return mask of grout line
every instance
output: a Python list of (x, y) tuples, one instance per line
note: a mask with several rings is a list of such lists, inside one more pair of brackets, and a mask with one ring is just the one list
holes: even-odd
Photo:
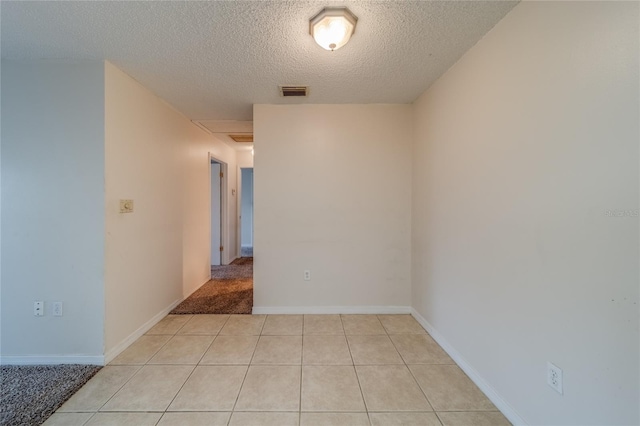
[(302, 317), (302, 337), (301, 335), (302, 341), (301, 353), (300, 366), (300, 389), (299, 402), (298, 421), (298, 425), (302, 424), (301, 423), (302, 405), (302, 385), (303, 375), (303, 371), (304, 341), (304, 314)]
[(87, 424), (97, 413), (98, 412), (94, 412), (86, 421), (82, 423), (83, 426)]
[(257, 349), (261, 334), (263, 329), (266, 322), (266, 314), (265, 318), (262, 324), (256, 345), (255, 345), (246, 371), (235, 401), (231, 411), (231, 415), (228, 422), (230, 422), (234, 412), (245, 383), (248, 372), (252, 364), (253, 358)]
[(100, 410), (112, 399), (113, 399), (118, 392), (123, 389), (126, 384), (130, 382), (133, 378), (139, 374), (142, 369), (146, 364), (142, 364), (144, 365), (136, 365), (134, 366), (138, 368), (137, 369), (134, 374), (121, 385), (104, 403), (97, 409), (96, 413), (101, 411)]
[[(351, 359), (352, 365), (353, 370), (356, 376), (356, 380), (357, 380), (362, 399), (365, 409), (369, 423), (370, 424), (372, 424), (371, 419), (369, 414), (369, 410), (366, 402), (358, 374), (351, 350), (351, 349), (348, 338), (348, 337), (345, 332), (345, 338)], [(340, 316), (341, 320), (341, 324), (342, 322), (342, 315)], [(343, 328), (344, 330), (344, 326), (343, 324)]]

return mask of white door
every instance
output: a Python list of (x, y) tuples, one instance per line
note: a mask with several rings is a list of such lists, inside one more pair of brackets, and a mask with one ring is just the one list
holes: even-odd
[(218, 163), (212, 163), (211, 166), (211, 265), (221, 265), (221, 254), (220, 250), (221, 242), (221, 179), (220, 175), (221, 171), (221, 165)]

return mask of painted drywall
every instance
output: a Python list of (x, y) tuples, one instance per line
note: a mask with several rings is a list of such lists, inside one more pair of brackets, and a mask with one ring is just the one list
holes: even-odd
[[(2, 194), (2, 307), (1, 354), (3, 363), (55, 362), (76, 362), (99, 363), (103, 354), (104, 296), (103, 270), (104, 266), (104, 70), (101, 62), (59, 63), (48, 61), (20, 62), (2, 61), (2, 114), (2, 157), (1, 162)], [(45, 316), (33, 316), (33, 304), (35, 300), (45, 301)], [(52, 317), (52, 301), (63, 301), (63, 317)]]
[[(106, 353), (122, 348), (122, 343), (207, 281), (210, 275), (210, 201), (211, 189), (209, 153), (235, 167), (235, 152), (199, 128), (148, 90), (111, 64), (105, 63), (106, 239), (105, 264)], [(119, 199), (134, 199), (134, 213), (119, 213)], [(235, 229), (236, 202), (230, 204), (230, 228)], [(235, 177), (229, 181), (229, 191), (235, 187)]]
[(251, 151), (237, 151), (236, 154), (236, 159), (238, 167), (239, 168), (252, 168), (253, 166), (253, 155)]
[(211, 166), (211, 265), (221, 265), (221, 253), (220, 248), (221, 244), (221, 219), (221, 179), (220, 175), (221, 171), (221, 167), (220, 163), (212, 163)]
[[(411, 105), (255, 105), (254, 110), (254, 256), (254, 306), (261, 309), (277, 307), (299, 308), (347, 306), (408, 306), (410, 302), (410, 267)], [(303, 270), (311, 270), (311, 281), (303, 281)]]
[[(639, 60), (638, 3), (594, 2), (521, 2), (415, 103), (415, 144), (413, 154), (413, 305), (446, 342), (489, 384), (524, 422), (537, 425), (638, 424), (639, 379), (638, 222)], [(560, 395), (546, 385), (546, 361), (555, 363), (564, 370), (564, 395)]]
[(241, 247), (253, 247), (253, 169), (249, 168), (243, 168), (241, 171), (241, 214)]

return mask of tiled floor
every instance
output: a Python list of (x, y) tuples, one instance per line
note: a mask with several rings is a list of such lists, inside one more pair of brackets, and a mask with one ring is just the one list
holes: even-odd
[(278, 425), (321, 426), (328, 425), (509, 425), (508, 421), (412, 317), (407, 315), (174, 315), (165, 318), (104, 368), (53, 415), (45, 424), (50, 425), (190, 425)]

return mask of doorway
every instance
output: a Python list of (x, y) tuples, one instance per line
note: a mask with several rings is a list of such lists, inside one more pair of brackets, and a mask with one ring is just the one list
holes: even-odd
[(224, 228), (223, 226), (225, 214), (224, 184), (225, 164), (210, 156), (210, 170), (211, 212), (210, 216), (211, 220), (211, 256), (210, 260), (212, 266), (218, 266), (224, 264), (223, 256), (224, 244)]
[(240, 236), (241, 247), (240, 254), (241, 257), (253, 257), (253, 186), (254, 182), (253, 175), (253, 168), (241, 168), (241, 198), (240, 207), (241, 211)]

